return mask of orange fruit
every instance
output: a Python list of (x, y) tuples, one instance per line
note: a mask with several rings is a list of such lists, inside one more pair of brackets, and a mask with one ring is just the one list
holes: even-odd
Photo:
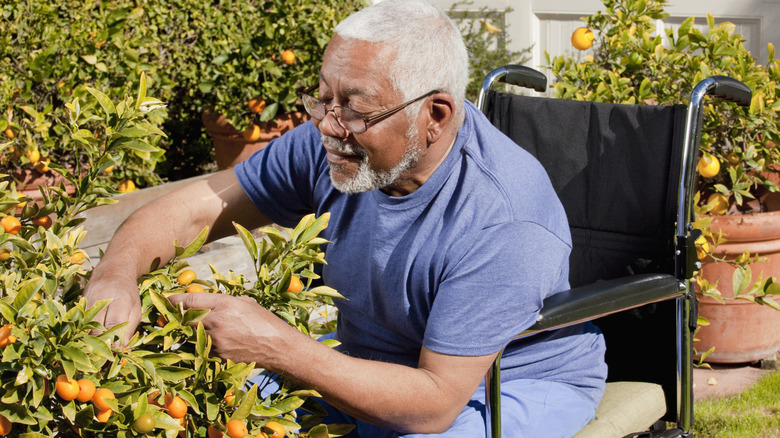
[(226, 425), (226, 433), (228, 437), (233, 438), (243, 438), (247, 435), (248, 431), (246, 425), (242, 422), (238, 420), (229, 420)]
[(14, 130), (10, 127), (5, 129), (5, 134), (7, 138), (11, 139), (15, 138), (16, 134)]
[(709, 212), (715, 215), (721, 215), (725, 214), (728, 210), (729, 206), (728, 198), (724, 195), (720, 193), (714, 193), (709, 196), (706, 203), (714, 206)]
[(718, 159), (711, 154), (707, 153), (703, 153), (702, 157), (699, 158), (697, 165), (697, 169), (700, 175), (705, 178), (711, 178), (719, 174), (720, 168), (720, 163)]
[(159, 403), (158, 399), (159, 397), (159, 391), (155, 390), (148, 395), (147, 400), (148, 404), (151, 404), (157, 406), (163, 406)]
[(187, 412), (187, 406), (183, 399), (178, 396), (171, 396), (171, 394), (166, 394), (165, 399), (164, 406), (166, 410), (168, 410), (169, 415), (175, 418), (181, 418), (185, 416)]
[(96, 415), (97, 421), (102, 423), (106, 423), (112, 414), (113, 412), (110, 408), (103, 410), (99, 410)]
[(0, 328), (0, 341), (6, 340), (11, 334), (12, 326), (13, 328), (12, 324), (7, 324)]
[(166, 319), (163, 315), (159, 315), (157, 320), (156, 323), (159, 327), (163, 327), (167, 324), (167, 320)]
[(301, 292), (303, 289), (303, 284), (299, 278), (298, 276), (292, 275), (290, 281), (290, 283), (287, 289), (287, 292), (295, 292), (293, 293)]
[(8, 345), (16, 341), (16, 337), (10, 334), (13, 327), (10, 323), (0, 328), (0, 348), (4, 348)]
[(247, 141), (256, 141), (260, 139), (262, 132), (260, 126), (254, 124), (244, 130), (242, 134), (244, 139)]
[(255, 438), (269, 438), (267, 434), (265, 432), (261, 432), (260, 434), (255, 435)]
[(188, 293), (196, 293), (205, 292), (204, 288), (200, 285), (194, 283), (190, 285), (189, 286), (186, 291)]
[(12, 426), (12, 422), (2, 415), (0, 415), (0, 436), (5, 436), (9, 434), (11, 430)]
[(52, 220), (49, 216), (43, 216), (36, 218), (31, 221), (33, 225), (38, 226), (44, 227), (45, 229), (49, 229), (52, 225), (53, 221)]
[(212, 425), (208, 426), (207, 431), (208, 438), (220, 438), (223, 436), (223, 432), (218, 429)]
[(85, 262), (86, 258), (85, 254), (82, 252), (78, 252), (71, 255), (70, 260), (73, 263), (81, 265)]
[(290, 65), (294, 63), (295, 59), (295, 53), (288, 49), (281, 54), (281, 59), (288, 65)]
[(110, 389), (106, 388), (100, 388), (95, 391), (91, 400), (93, 404), (98, 410), (103, 411), (111, 409), (106, 401), (106, 399), (115, 399), (115, 395)]
[(15, 336), (11, 335), (10, 334), (7, 338), (1, 341), (0, 342), (0, 348), (4, 348), (8, 346), (10, 344), (14, 344), (17, 339)]
[(15, 235), (19, 233), (21, 229), (21, 224), (18, 218), (14, 216), (6, 216), (0, 219), (0, 224), (3, 228), (6, 233), (14, 234)]
[(250, 99), (248, 103), (247, 101), (247, 107), (248, 105), (250, 111), (255, 114), (260, 113), (265, 109), (266, 103), (263, 99), (257, 97), (252, 99)]
[(274, 421), (270, 421), (262, 426), (263, 431), (268, 434), (268, 438), (284, 438), (286, 434), (286, 429), (279, 423)]
[(580, 27), (574, 31), (571, 38), (571, 42), (574, 47), (579, 50), (587, 50), (592, 46), (595, 36), (591, 30), (585, 27)]
[(187, 285), (191, 283), (192, 281), (196, 279), (196, 273), (193, 271), (188, 269), (181, 272), (177, 278), (177, 281), (182, 285)]
[(7, 248), (0, 248), (0, 262), (3, 262), (9, 260), (11, 256), (11, 250)]
[(40, 160), (40, 152), (36, 149), (30, 149), (32, 150), (27, 150), (25, 154), (33, 165), (39, 162)]
[(133, 428), (137, 433), (144, 434), (151, 432), (155, 429), (156, 425), (156, 421), (152, 415), (148, 414), (142, 414), (135, 420), (133, 424)]
[(90, 379), (82, 378), (77, 381), (79, 387), (79, 391), (76, 397), (79, 402), (87, 402), (91, 400), (96, 391), (96, 386)]
[(122, 193), (128, 193), (132, 192), (136, 190), (136, 186), (132, 180), (127, 179), (122, 181), (121, 181), (118, 186), (118, 191)]
[(68, 379), (65, 374), (60, 374), (56, 379), (55, 388), (55, 392), (58, 396), (64, 400), (69, 401), (76, 399), (80, 391), (80, 387), (76, 379)]
[(12, 423), (5, 416), (1, 415), (0, 416), (0, 436), (5, 436), (9, 434), (11, 430), (12, 426)]
[(39, 161), (35, 164), (35, 168), (38, 172), (43, 173), (47, 173), (50, 169), (48, 165), (49, 162), (50, 164), (50, 160), (49, 158), (45, 158), (44, 160)]
[(226, 393), (224, 397), (224, 400), (227, 405), (230, 406), (235, 402), (235, 394), (233, 389), (229, 389)]
[(704, 236), (700, 236), (696, 239), (695, 244), (698, 259), (704, 259), (707, 255), (710, 249), (709, 244), (707, 240)]

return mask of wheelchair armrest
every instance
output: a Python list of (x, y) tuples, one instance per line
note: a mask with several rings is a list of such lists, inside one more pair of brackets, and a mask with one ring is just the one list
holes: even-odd
[(680, 283), (673, 275), (665, 274), (644, 274), (598, 282), (559, 293), (544, 300), (542, 308), (537, 318), (537, 322), (524, 332), (521, 336), (593, 319), (646, 304), (665, 300), (679, 296), (683, 293)]

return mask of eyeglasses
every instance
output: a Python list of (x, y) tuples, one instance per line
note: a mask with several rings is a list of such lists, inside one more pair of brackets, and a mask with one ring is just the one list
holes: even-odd
[(369, 116), (365, 113), (355, 111), (347, 107), (337, 106), (328, 109), (324, 102), (314, 97), (310, 94), (320, 86), (316, 85), (305, 90), (299, 93), (303, 103), (304, 107), (309, 115), (316, 120), (323, 120), (332, 110), (342, 127), (351, 132), (357, 134), (365, 132), (368, 128), (368, 124), (380, 121), (394, 114), (411, 104), (438, 92), (440, 90), (433, 90), (398, 106), (387, 110), (373, 116)]

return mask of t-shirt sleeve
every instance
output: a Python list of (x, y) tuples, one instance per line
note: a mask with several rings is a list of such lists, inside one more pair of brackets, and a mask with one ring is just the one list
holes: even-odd
[(327, 171), (327, 163), (324, 158), (319, 133), (312, 123), (308, 122), (290, 131), (284, 135), (270, 142), (268, 146), (252, 155), (249, 159), (235, 166), (235, 172), (240, 184), (257, 208), (275, 223), (287, 227), (294, 227), (304, 215), (317, 211), (317, 192), (324, 190), (322, 177), (328, 178)]
[(475, 356), (491, 354), (502, 349), (512, 338), (533, 324), (545, 298), (554, 293), (568, 288), (568, 261), (570, 246), (544, 227), (531, 222), (511, 222), (483, 229), (472, 239), (463, 239), (469, 244), (464, 254), (447, 272), (436, 293), (422, 344), (429, 349), (444, 354)]

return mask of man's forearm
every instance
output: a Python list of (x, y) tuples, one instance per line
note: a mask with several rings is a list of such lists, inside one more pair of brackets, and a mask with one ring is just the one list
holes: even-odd
[[(403, 433), (440, 433), (446, 431), (461, 412), (475, 390), (484, 373), (482, 365), (467, 370), (472, 374), (461, 381), (473, 381), (464, 385), (452, 385), (449, 376), (441, 376), (432, 370), (350, 357), (316, 342), (291, 344), (277, 350), (280, 354), (274, 366), (276, 371), (318, 391), (326, 402), (343, 412), (367, 422)], [(481, 362), (488, 363), (493, 359), (487, 358)]]

